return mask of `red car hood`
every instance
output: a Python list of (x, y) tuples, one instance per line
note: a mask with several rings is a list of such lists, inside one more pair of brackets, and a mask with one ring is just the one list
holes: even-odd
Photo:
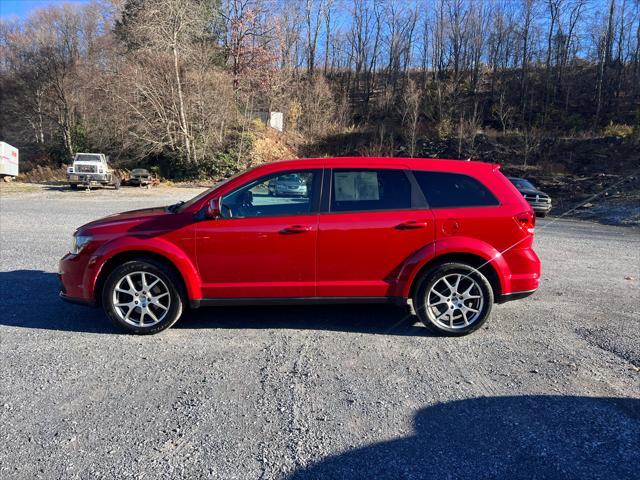
[(166, 207), (155, 207), (144, 209), (134, 210), (110, 215), (88, 223), (78, 228), (78, 231), (84, 231), (98, 227), (110, 227), (127, 226), (133, 223), (138, 223), (147, 221), (153, 218), (172, 214), (167, 211)]

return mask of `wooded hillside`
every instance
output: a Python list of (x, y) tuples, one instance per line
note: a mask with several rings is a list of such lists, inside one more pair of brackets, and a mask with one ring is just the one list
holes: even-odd
[[(493, 154), (482, 151), (490, 144), (497, 159), (526, 164), (553, 160), (549, 153), (559, 139), (592, 139), (604, 136), (624, 137), (633, 146), (640, 136), (640, 0), (126, 0), (110, 0), (81, 5), (63, 4), (37, 11), (24, 20), (3, 20), (0, 26), (1, 139), (21, 149), (23, 166), (66, 163), (75, 151), (104, 152), (124, 166), (147, 165), (172, 178), (221, 176), (254, 163), (295, 155), (341, 154), (478, 157), (490, 161)], [(283, 111), (286, 131), (280, 135), (255, 120), (258, 112)]]

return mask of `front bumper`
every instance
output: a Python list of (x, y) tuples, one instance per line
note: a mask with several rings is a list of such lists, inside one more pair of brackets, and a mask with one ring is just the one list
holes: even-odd
[(530, 199), (526, 198), (527, 201), (531, 206), (536, 213), (547, 213), (551, 210), (552, 206), (550, 199), (549, 200), (539, 199), (541, 200)]
[(87, 300), (87, 299), (71, 297), (67, 295), (61, 290), (59, 294), (60, 299), (68, 303), (86, 306), (96, 307), (96, 302), (93, 300)]
[(101, 184), (108, 183), (109, 179), (107, 175), (105, 174), (78, 173), (76, 173), (67, 175), (67, 180), (69, 183), (80, 184)]
[(153, 181), (149, 178), (145, 178), (133, 177), (129, 179), (129, 183), (135, 185), (146, 185), (151, 183)]
[(59, 263), (58, 275), (61, 286), (60, 294), (60, 298), (66, 301), (88, 305), (96, 304), (92, 294), (87, 287), (89, 283), (86, 279), (91, 269), (88, 269), (89, 256), (81, 253), (77, 255), (69, 253), (62, 258)]
[(280, 196), (306, 196), (308, 191), (304, 190), (278, 190), (277, 189), (276, 194)]

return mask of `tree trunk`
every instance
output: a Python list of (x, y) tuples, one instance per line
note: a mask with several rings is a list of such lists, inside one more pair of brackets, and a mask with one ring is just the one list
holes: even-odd
[(193, 160), (191, 149), (191, 145), (185, 111), (181, 77), (176, 43), (175, 41), (172, 47), (174, 66), (174, 70), (176, 81), (179, 105), (180, 125), (182, 135), (188, 163), (192, 162)]

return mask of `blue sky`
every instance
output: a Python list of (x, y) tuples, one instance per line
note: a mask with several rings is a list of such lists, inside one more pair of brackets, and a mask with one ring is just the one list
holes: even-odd
[(26, 18), (31, 11), (50, 5), (69, 3), (88, 3), (90, 0), (0, 0), (0, 17), (5, 18), (10, 18), (15, 17), (22, 18)]

